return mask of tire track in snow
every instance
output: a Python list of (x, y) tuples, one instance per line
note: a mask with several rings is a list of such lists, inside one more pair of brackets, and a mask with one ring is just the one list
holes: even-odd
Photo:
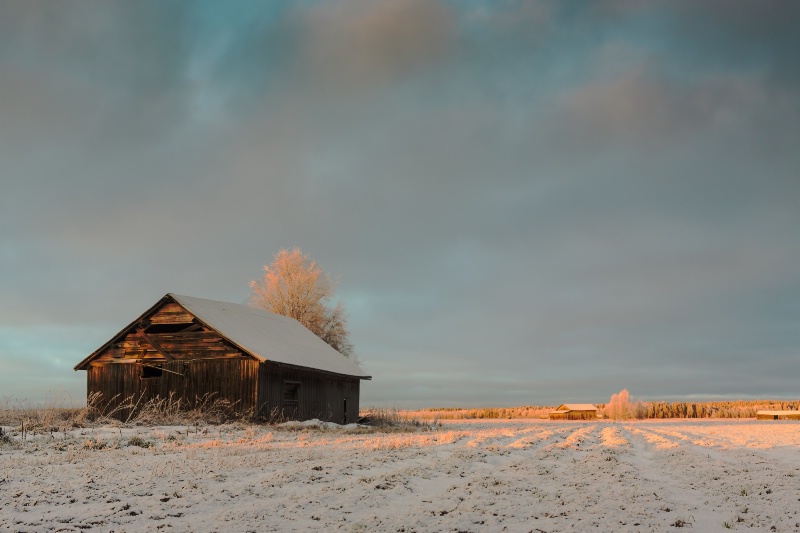
[[(693, 434), (683, 432), (679, 426), (653, 428), (649, 423), (633, 423), (629, 429), (638, 448), (630, 460), (651, 480), (671, 489), (656, 492), (667, 501), (667, 505), (697, 518), (695, 528), (699, 526), (706, 530), (726, 530), (725, 524), (731, 527), (742, 526), (767, 529), (775, 526), (778, 531), (782, 527), (794, 532), (799, 527), (796, 512), (800, 485), (790, 483), (794, 478), (778, 472), (765, 461), (753, 461), (754, 453), (744, 448), (730, 450), (725, 446), (719, 448), (695, 444), (697, 440)], [(757, 473), (752, 468), (754, 462), (765, 464)], [(779, 496), (769, 487), (782, 489)]]

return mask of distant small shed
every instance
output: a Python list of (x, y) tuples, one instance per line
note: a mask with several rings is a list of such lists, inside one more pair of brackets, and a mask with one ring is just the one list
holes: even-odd
[(756, 418), (760, 420), (800, 420), (800, 411), (796, 410), (761, 410), (756, 413)]
[(563, 404), (555, 410), (550, 412), (549, 416), (551, 420), (591, 420), (597, 418), (597, 408), (591, 404)]

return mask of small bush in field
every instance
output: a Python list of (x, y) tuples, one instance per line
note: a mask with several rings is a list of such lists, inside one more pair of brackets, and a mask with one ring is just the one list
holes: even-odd
[(109, 443), (98, 439), (99, 440), (88, 440), (83, 443), (83, 447), (88, 450), (101, 450), (105, 449), (109, 447)]
[(4, 431), (2, 427), (0, 427), (0, 446), (7, 445), (11, 445), (14, 443), (10, 436)]
[(153, 443), (150, 441), (142, 438), (138, 436), (132, 436), (128, 441), (128, 446), (136, 446), (142, 448), (149, 448), (153, 446)]

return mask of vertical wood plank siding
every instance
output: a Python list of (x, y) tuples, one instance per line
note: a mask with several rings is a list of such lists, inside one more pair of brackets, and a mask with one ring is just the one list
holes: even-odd
[(101, 393), (100, 404), (101, 411), (123, 421), (129, 418), (133, 409), (119, 407), (128, 404), (140, 406), (155, 398), (171, 398), (190, 409), (207, 400), (224, 399), (234, 404), (235, 409), (244, 413), (256, 413), (257, 383), (259, 362), (251, 359), (221, 359), (212, 360), (178, 361), (163, 363), (161, 377), (142, 378), (142, 365), (137, 363), (97, 365), (88, 368), (88, 394)]
[(566, 411), (562, 412), (551, 412), (548, 417), (552, 420), (593, 420), (597, 418), (596, 411)]
[[(268, 419), (295, 419), (302, 420), (315, 418), (338, 423), (352, 423), (358, 420), (360, 380), (356, 378), (340, 377), (316, 371), (290, 367), (270, 362), (260, 363), (258, 379), (258, 412), (260, 417)], [(284, 403), (284, 383), (287, 381), (300, 383), (298, 402), (296, 406)], [(345, 417), (344, 399), (347, 399), (347, 412)]]

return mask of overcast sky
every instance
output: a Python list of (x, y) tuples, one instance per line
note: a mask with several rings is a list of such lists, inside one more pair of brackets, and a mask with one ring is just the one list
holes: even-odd
[(329, 2), (9, 1), (0, 2), (0, 398), (37, 402), (62, 394), (81, 402), (87, 377), (72, 367), (168, 292), (245, 303), (253, 281), (280, 248), (299, 246), (340, 282), (337, 294), (348, 312), (355, 351), (374, 380), (362, 384), (362, 406), (498, 406), (604, 401), (624, 387), (638, 399), (798, 398), (800, 362), (800, 1), (533, 2), (386, 0)]

